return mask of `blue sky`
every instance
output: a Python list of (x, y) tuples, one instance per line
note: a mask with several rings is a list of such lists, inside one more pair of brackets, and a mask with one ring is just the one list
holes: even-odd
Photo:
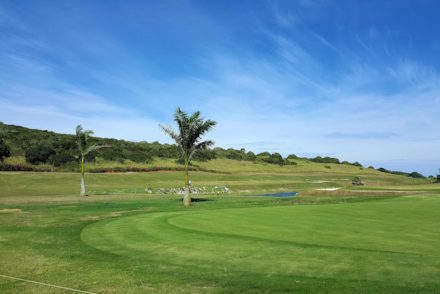
[(440, 1), (325, 1), (52, 1), (1, 1), (0, 6), (0, 122), (72, 134), (78, 122), (99, 136), (136, 140), (171, 142), (158, 128), (158, 124), (172, 124), (172, 115), (177, 105), (188, 111), (200, 110), (207, 118), (218, 120), (218, 127), (209, 135), (221, 147), (245, 148), (254, 152), (267, 151), (304, 156), (327, 155), (378, 167), (435, 174), (440, 166), (440, 37)]

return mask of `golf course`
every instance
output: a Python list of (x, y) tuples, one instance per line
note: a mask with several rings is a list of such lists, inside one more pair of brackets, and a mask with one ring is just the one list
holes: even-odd
[(440, 294), (440, 0), (341, 0), (159, 0), (126, 1), (116, 0), (0, 0), (0, 294), (124, 294), (163, 293), (180, 294), (267, 293)]
[[(151, 292), (176, 293), (259, 292), (320, 292), (393, 293), (416, 292), (434, 293), (440, 291), (440, 185), (431, 183), (429, 179), (414, 179), (406, 176), (389, 174), (370, 169), (334, 164), (326, 165), (300, 160), (293, 166), (278, 166), (262, 163), (245, 163), (233, 160), (218, 159), (196, 164), (213, 172), (198, 171), (190, 172), (194, 193), (191, 208), (182, 207), (182, 195), (165, 192), (182, 186), (184, 171), (164, 171), (137, 173), (91, 173), (86, 176), (89, 197), (78, 197), (80, 174), (64, 172), (0, 172), (0, 293), (66, 293), (74, 290), (92, 293), (140, 293)], [(259, 196), (263, 194), (295, 191), (298, 195), (285, 197)], [(362, 187), (351, 184), (355, 175), (363, 181)], [(227, 187), (225, 192), (213, 192), (216, 186)]]

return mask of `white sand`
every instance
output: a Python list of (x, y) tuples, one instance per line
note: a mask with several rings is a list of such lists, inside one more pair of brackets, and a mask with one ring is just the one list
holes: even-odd
[(339, 187), (335, 188), (322, 188), (316, 189), (314, 190), (325, 191), (335, 191), (340, 189), (342, 188)]

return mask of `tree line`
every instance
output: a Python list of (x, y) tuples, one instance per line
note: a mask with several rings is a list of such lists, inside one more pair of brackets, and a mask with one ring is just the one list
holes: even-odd
[[(0, 123), (0, 162), (10, 156), (24, 156), (27, 163), (33, 165), (48, 164), (58, 168), (77, 166), (80, 161), (78, 148), (75, 135), (67, 134), (61, 134), (45, 130), (32, 129), (24, 127)], [(137, 163), (151, 163), (153, 158), (172, 159), (184, 166), (184, 160), (177, 145), (154, 142), (136, 142), (107, 138), (102, 138), (90, 136), (90, 144), (109, 145), (113, 147), (98, 151), (92, 151), (85, 156), (85, 161), (94, 162), (98, 156), (108, 161), (121, 162), (128, 160)], [(272, 153), (268, 152), (255, 153), (251, 151), (247, 151), (243, 148), (239, 149), (215, 147), (203, 149), (193, 155), (192, 159), (196, 161), (206, 161), (218, 158), (225, 158), (235, 160), (255, 162), (263, 162), (282, 166), (287, 165), (295, 165), (298, 159), (319, 163), (352, 165), (362, 167), (359, 162), (340, 161), (338, 158), (326, 156), (318, 156), (310, 158), (302, 157), (292, 154), (285, 157), (276, 152)], [(419, 178), (425, 177), (418, 172), (409, 173), (398, 171), (392, 171), (381, 167), (377, 169), (382, 172)]]

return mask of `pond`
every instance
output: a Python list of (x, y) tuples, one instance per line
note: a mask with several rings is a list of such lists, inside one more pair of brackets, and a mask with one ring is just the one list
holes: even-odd
[(277, 192), (277, 193), (259, 194), (252, 194), (247, 196), (261, 196), (278, 197), (290, 197), (295, 196), (299, 193), (295, 192)]

